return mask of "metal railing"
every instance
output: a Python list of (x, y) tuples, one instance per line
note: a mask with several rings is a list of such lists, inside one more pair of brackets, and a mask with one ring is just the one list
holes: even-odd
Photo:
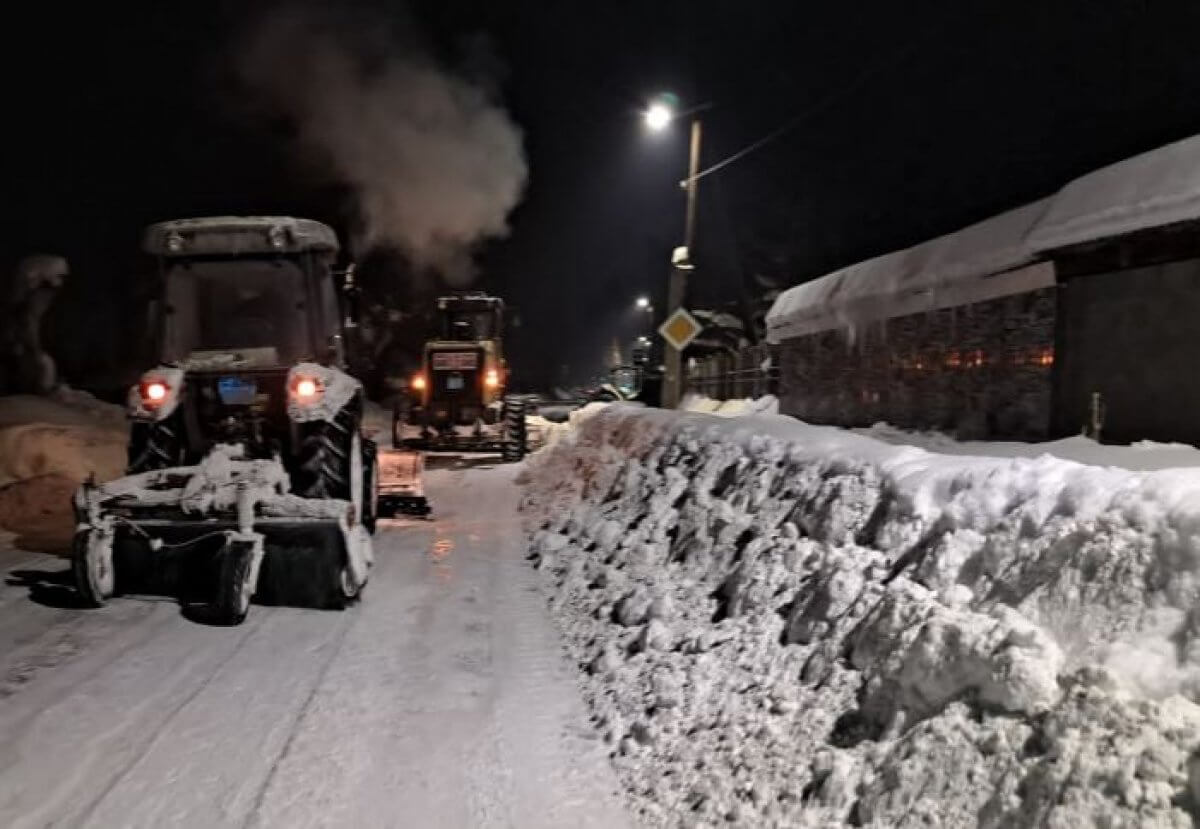
[(686, 390), (716, 399), (756, 398), (768, 394), (777, 394), (779, 383), (779, 365), (777, 348), (766, 345), (757, 345), (744, 348), (736, 352), (721, 353), (688, 361), (685, 382)]

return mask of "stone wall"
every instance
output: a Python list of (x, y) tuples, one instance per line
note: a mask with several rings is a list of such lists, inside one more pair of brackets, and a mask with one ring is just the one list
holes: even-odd
[(1057, 288), (1051, 288), (979, 303), (890, 319), (860, 331), (834, 330), (788, 340), (781, 346), (781, 411), (809, 422), (848, 426), (867, 426), (882, 420), (903, 428), (944, 430), (963, 438), (1045, 438), (1050, 430)]

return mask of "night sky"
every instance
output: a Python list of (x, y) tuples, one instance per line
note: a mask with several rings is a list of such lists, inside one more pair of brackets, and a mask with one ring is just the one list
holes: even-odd
[[(436, 53), (452, 65), (484, 34), (507, 108), (524, 132), (531, 179), (508, 236), (480, 250), (481, 285), (503, 294), (521, 313), (511, 359), (518, 374), (544, 385), (566, 366), (577, 377), (599, 366), (606, 341), (639, 333), (633, 298), (648, 292), (662, 305), (668, 254), (682, 234), (686, 128), (651, 137), (641, 129), (637, 110), (660, 89), (706, 104), (704, 164), (715, 162), (788, 122), (793, 128), (760, 150), (702, 182), (693, 306), (745, 301), (753, 274), (768, 271), (796, 283), (860, 259), (923, 240), (1041, 196), (1080, 173), (1200, 131), (1200, 2), (817, 3), (813, 2), (479, 2), (431, 0), (406, 4)], [(41, 249), (69, 256), (76, 276), (51, 320), (51, 340), (71, 381), (126, 370), (130, 346), (112, 330), (128, 323), (138, 273), (147, 270), (136, 249), (141, 225), (162, 218), (219, 213), (286, 213), (345, 223), (344, 196), (286, 152), (286, 128), (249, 110), (229, 81), (228, 66), (238, 38), (266, 3), (103, 3), (74, 12), (50, 3), (9, 16), (5, 47), (6, 212), (0, 264), (8, 270), (24, 254)], [(368, 19), (396, 15), (397, 3), (354, 3)]]

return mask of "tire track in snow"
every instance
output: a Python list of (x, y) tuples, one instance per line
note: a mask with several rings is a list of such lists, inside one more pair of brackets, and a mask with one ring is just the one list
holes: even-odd
[[(215, 669), (202, 679), (192, 692), (188, 693), (169, 713), (156, 729), (140, 747), (137, 752), (111, 780), (101, 793), (95, 797), (79, 817), (79, 823), (89, 823), (100, 804), (149, 753), (160, 740), (183, 710), (205, 691), (220, 671), (238, 652), (245, 644), (248, 639), (259, 631), (262, 626), (258, 625), (246, 630), (240, 630), (236, 645), (226, 657), (216, 665)], [(115, 825), (101, 823), (98, 825)]]
[[(342, 645), (353, 626), (353, 622), (344, 621), (327, 658), (323, 662), (319, 671), (291, 723), (286, 741), (272, 762), (261, 784), (257, 789), (253, 805), (247, 812), (242, 825), (248, 827), (258, 824), (265, 796), (281, 764), (287, 759), (299, 730), (300, 724), (308, 713), (314, 699), (331, 666), (338, 655)], [(353, 621), (357, 621), (356, 615)]]
[(34, 675), (19, 693), (0, 701), (0, 826), (81, 825), (137, 827), (181, 826), (507, 826), (622, 825), (626, 820), (604, 794), (613, 770), (570, 733), (587, 725), (557, 640), (524, 567), (511, 468), (431, 473), (430, 488), (439, 520), (385, 528), (377, 537), (377, 565), (363, 603), (345, 614), (256, 606), (241, 631), (199, 626), (181, 617), (177, 605), (120, 600), (98, 612), (54, 611), (27, 625), (37, 635), (24, 646), (35, 657), (64, 630), (100, 638), (81, 652)]
[(314, 697), (289, 752), (268, 788), (258, 820), (262, 826), (620, 826), (627, 823), (619, 799), (602, 795), (616, 790), (616, 778), (605, 760), (594, 753), (581, 754), (567, 732), (587, 726), (582, 704), (538, 593), (527, 590), (511, 466), (499, 469), (431, 473), (427, 484), (437, 519), (409, 537), (423, 542), (420, 553), (390, 548), (379, 553), (392, 564), (365, 600), (356, 636), (350, 636)]
[(169, 720), (196, 691), (259, 625), (253, 623), (234, 640), (216, 636), (229, 631), (201, 627), (183, 618), (175, 605), (158, 604), (150, 619), (157, 621), (148, 631), (145, 624), (116, 631), (122, 638), (115, 656), (106, 648), (94, 658), (67, 666), (46, 678), (59, 687), (48, 693), (53, 701), (46, 705), (39, 685), (30, 688), (18, 705), (7, 707), (0, 716), (0, 736), (12, 759), (0, 773), (0, 791), (10, 793), (0, 800), (0, 825), (16, 827), (62, 823), (78, 826), (80, 818), (141, 754)]

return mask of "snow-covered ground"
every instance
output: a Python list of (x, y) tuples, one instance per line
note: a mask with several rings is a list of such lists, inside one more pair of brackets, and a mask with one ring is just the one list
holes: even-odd
[(523, 508), (552, 609), (582, 670), (585, 693), (637, 815), (646, 824), (953, 826), (1192, 826), (1200, 796), (1200, 468), (1144, 472), (1082, 465), (1047, 455), (1005, 458), (935, 454), (782, 417), (721, 418), (610, 406), (528, 462)]
[(148, 597), (119, 598), (102, 610), (74, 610), (63, 561), (38, 555), (4, 569), (0, 605), (0, 826), (165, 827), (622, 826), (627, 822), (611, 769), (587, 722), (575, 680), (527, 565), (516, 513), (515, 467), (432, 471), (427, 482), (435, 520), (385, 524), (376, 538), (376, 565), (362, 603), (344, 613), (255, 606), (241, 628), (209, 628), (184, 618), (176, 602)]

